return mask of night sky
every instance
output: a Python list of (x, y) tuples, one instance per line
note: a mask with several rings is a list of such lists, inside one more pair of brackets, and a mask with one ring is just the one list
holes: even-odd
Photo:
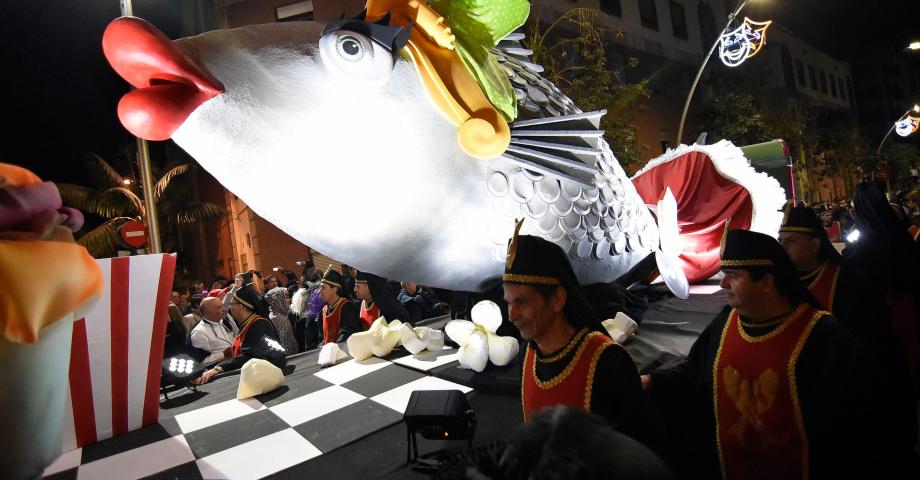
[[(2, 101), (3, 129), (0, 145), (0, 161), (25, 165), (47, 180), (80, 181), (83, 175), (82, 155), (94, 151), (110, 159), (120, 147), (131, 143), (132, 139), (116, 120), (116, 104), (128, 87), (106, 64), (101, 51), (101, 36), (107, 23), (119, 15), (118, 0), (2, 0), (0, 37), (3, 47)], [(817, 47), (844, 59), (849, 50), (875, 45), (885, 48), (903, 49), (911, 39), (920, 40), (920, 0), (751, 0), (743, 13), (757, 19), (772, 18)], [(150, 21), (174, 39), (179, 31), (178, 4), (183, 0), (133, 0), (135, 14)]]

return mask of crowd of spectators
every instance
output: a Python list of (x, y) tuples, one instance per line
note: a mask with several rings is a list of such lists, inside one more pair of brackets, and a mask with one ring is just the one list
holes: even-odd
[[(166, 358), (182, 353), (191, 354), (207, 366), (227, 358), (234, 338), (240, 331), (228, 312), (233, 294), (244, 285), (251, 285), (259, 295), (266, 316), (274, 328), (279, 342), (288, 355), (319, 348), (324, 342), (323, 311), (327, 305), (320, 288), (323, 283), (323, 273), (308, 263), (300, 276), (291, 271), (276, 266), (271, 276), (253, 270), (236, 274), (232, 280), (219, 275), (206, 289), (203, 281), (195, 280), (190, 287), (178, 288), (171, 292), (165, 354)], [(384, 288), (377, 295), (387, 295), (404, 306), (407, 318), (398, 319), (411, 323), (450, 313), (449, 305), (432, 289), (410, 282), (399, 282), (383, 279)], [(358, 274), (353, 267), (342, 265), (341, 284), (334, 288), (336, 299), (341, 298), (355, 307), (355, 311), (373, 302), (357, 297), (355, 279)], [(335, 340), (343, 340), (354, 331), (349, 330), (343, 337), (337, 334)], [(365, 288), (363, 283), (357, 288)]]

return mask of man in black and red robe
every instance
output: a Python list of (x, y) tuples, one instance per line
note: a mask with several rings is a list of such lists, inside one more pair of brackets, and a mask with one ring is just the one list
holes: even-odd
[(559, 246), (535, 236), (518, 235), (517, 230), (509, 247), (503, 281), (504, 297), (508, 304), (509, 319), (517, 328), (525, 342), (521, 389), (524, 420), (529, 421), (539, 410), (556, 405), (565, 405), (598, 414), (620, 431), (644, 443), (654, 443), (652, 430), (646, 428), (642, 393), (637, 368), (626, 349), (611, 340), (589, 303), (565, 254)]
[(680, 457), (672, 463), (680, 477), (698, 478), (755, 479), (798, 478), (842, 478), (883, 477), (895, 470), (888, 460), (890, 440), (880, 433), (879, 396), (882, 392), (875, 376), (876, 366), (853, 335), (826, 311), (820, 310), (815, 299), (799, 280), (794, 267), (780, 244), (770, 236), (754, 232), (737, 230), (726, 232), (721, 258), (722, 285), (728, 292), (729, 304), (700, 335), (683, 362), (642, 377), (643, 386), (668, 419), (671, 438), (681, 444)]
[(321, 298), (325, 304), (322, 311), (323, 344), (346, 341), (350, 335), (362, 330), (357, 307), (348, 298), (343, 290), (344, 278), (340, 273), (332, 269), (331, 264), (323, 276), (319, 290)]
[(256, 358), (267, 360), (279, 368), (283, 368), (286, 364), (286, 357), (285, 350), (279, 342), (277, 333), (271, 321), (267, 319), (268, 315), (259, 295), (252, 284), (247, 284), (234, 292), (230, 302), (230, 314), (239, 328), (239, 332), (232, 341), (232, 356), (205, 372), (192, 383), (201, 384), (206, 383), (214, 376), (227, 371), (237, 370), (250, 360)]
[(787, 208), (780, 229), (779, 239), (794, 265), (801, 281), (816, 299), (820, 307), (830, 313), (851, 332), (880, 367), (878, 373), (882, 385), (892, 403), (885, 411), (892, 414), (891, 420), (886, 423), (888, 436), (898, 438), (906, 450), (911, 450), (917, 441), (917, 421), (916, 398), (912, 392), (911, 379), (905, 355), (894, 333), (890, 317), (890, 312), (882, 291), (859, 272), (851, 268), (831, 243), (814, 212), (810, 208), (801, 205)]
[(370, 273), (361, 271), (356, 274), (354, 291), (356, 298), (361, 300), (359, 314), (362, 325), (362, 330), (368, 329), (373, 322), (382, 316), (389, 322), (399, 320), (404, 323), (411, 323), (407, 310), (396, 298), (387, 281), (381, 277)]

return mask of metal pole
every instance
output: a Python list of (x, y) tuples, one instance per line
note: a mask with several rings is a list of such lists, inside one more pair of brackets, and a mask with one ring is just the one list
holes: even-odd
[(733, 21), (747, 3), (747, 0), (743, 0), (738, 6), (733, 13), (728, 16), (728, 20), (725, 26), (704, 58), (702, 63), (691, 86), (683, 108), (682, 115), (680, 120), (677, 138), (677, 143), (680, 144), (682, 140), (682, 135), (686, 116), (688, 112), (689, 106), (698, 83), (711, 55), (719, 44), (721, 38), (731, 25)]
[[(153, 181), (150, 162), (149, 148), (146, 140), (141, 138), (136, 138), (138, 161), (144, 198), (145, 214), (149, 237), (148, 241), (149, 249), (149, 253), (162, 253), (159, 231), (156, 204), (153, 187)], [(133, 16), (133, 11), (132, 0), (119, 0), (121, 12), (122, 16)]]
[(161, 253), (162, 251), (159, 232), (156, 202), (154, 195), (154, 187), (147, 141), (137, 137), (138, 159), (142, 183), (146, 217), (149, 238), (148, 242), (149, 246), (149, 253)]

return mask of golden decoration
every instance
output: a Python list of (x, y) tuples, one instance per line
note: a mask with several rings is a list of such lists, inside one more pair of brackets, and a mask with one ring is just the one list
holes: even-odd
[(576, 333), (565, 347), (558, 353), (544, 359), (537, 356), (536, 360), (542, 363), (551, 363), (560, 360), (570, 352), (580, 342), (582, 337), (589, 332), (588, 327), (584, 327)]
[(760, 448), (764, 450), (771, 446), (783, 444), (783, 440), (775, 437), (765, 430), (762, 416), (773, 407), (779, 386), (779, 377), (776, 371), (770, 368), (762, 372), (754, 382), (745, 378), (730, 364), (723, 369), (723, 381), (729, 397), (741, 415), (737, 422), (728, 429), (729, 433), (737, 437), (739, 444), (744, 447), (744, 435), (747, 429), (751, 427), (759, 440)]
[(721, 260), (721, 268), (745, 267), (758, 266), (770, 267), (774, 266), (773, 261), (768, 259), (750, 259), (746, 260)]
[(519, 232), (522, 227), (524, 219), (522, 217), (520, 220), (516, 220), (516, 224), (513, 236), (510, 244), (508, 250), (506, 258), (506, 266), (505, 264), (506, 271), (511, 269), (516, 257), (519, 244)]
[(729, 227), (732, 219), (730, 216), (725, 222), (722, 237), (720, 243), (720, 258), (724, 257), (726, 245), (727, 237), (729, 231)]
[(543, 284), (550, 285), (561, 285), (559, 279), (553, 277), (530, 275), (504, 274), (503, 277), (503, 281), (515, 283)]

